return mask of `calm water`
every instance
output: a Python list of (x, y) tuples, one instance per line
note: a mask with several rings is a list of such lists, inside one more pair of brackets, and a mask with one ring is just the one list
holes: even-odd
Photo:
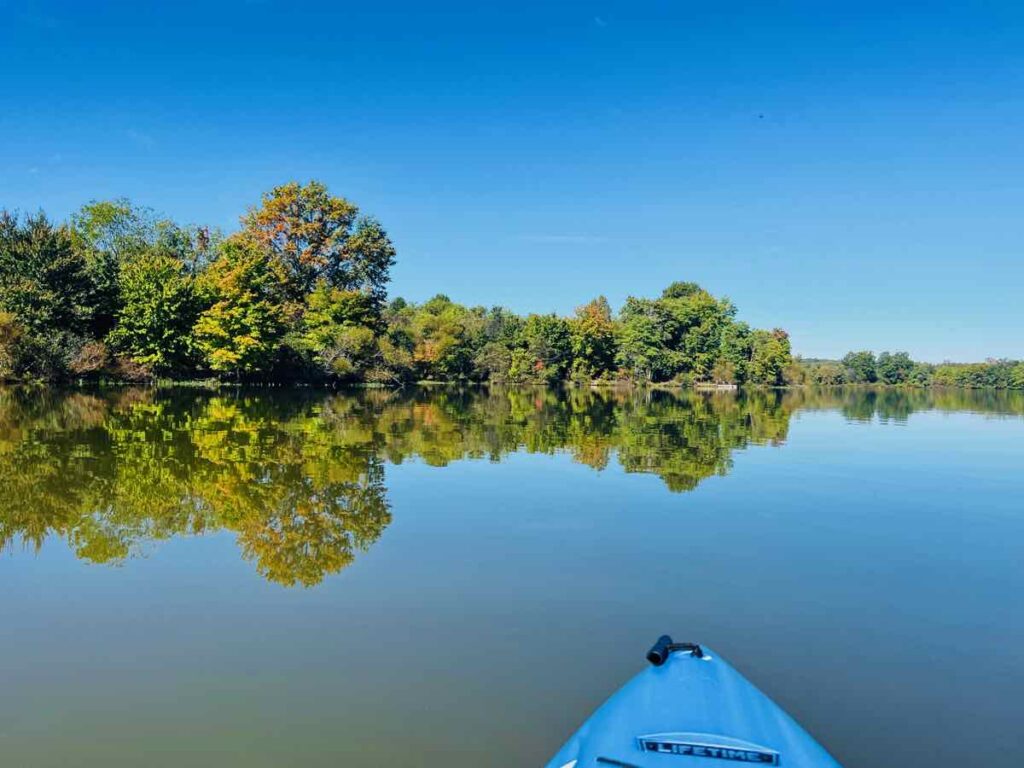
[(13, 766), (534, 766), (543, 763), (595, 705), (643, 666), (644, 649), (662, 632), (709, 644), (806, 725), (847, 766), (1019, 766), (1024, 745), (1024, 567), (1024, 396), (1018, 393), (810, 391), (733, 396), (526, 391), (325, 394), (314, 391), (228, 392), (122, 390), (100, 393), (5, 390), (0, 399), (0, 763)]

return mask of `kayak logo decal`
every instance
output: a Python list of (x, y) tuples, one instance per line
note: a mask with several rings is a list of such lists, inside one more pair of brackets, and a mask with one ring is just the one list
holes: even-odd
[(645, 752), (670, 755), (707, 758), (762, 765), (780, 765), (780, 755), (777, 751), (752, 743), (729, 737), (695, 733), (663, 733), (639, 737), (637, 741), (640, 750)]

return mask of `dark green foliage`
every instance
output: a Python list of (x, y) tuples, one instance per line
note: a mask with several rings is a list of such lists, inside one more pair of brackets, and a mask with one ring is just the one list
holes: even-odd
[(914, 363), (907, 352), (883, 352), (878, 355), (876, 368), (878, 381), (885, 384), (902, 384), (909, 381), (910, 375), (914, 368)]
[(697, 283), (677, 281), (671, 284), (663, 290), (661, 299), (673, 299), (686, 298), (704, 291)]
[(74, 247), (69, 231), (65, 228), (53, 226), (43, 215), (31, 216), (22, 222), (5, 212), (0, 214), (0, 308), (17, 316), (20, 323), (31, 333), (44, 334), (58, 330), (74, 334), (83, 334), (93, 316), (95, 293), (82, 252)]
[(508, 377), (512, 364), (512, 351), (507, 345), (497, 341), (490, 341), (483, 345), (473, 360), (474, 368), (479, 374), (481, 379), (498, 380), (503, 380)]
[(54, 226), (41, 214), (21, 220), (6, 212), (0, 212), (0, 310), (10, 314), (20, 329), (18, 358), (13, 364), (16, 374), (43, 377), (62, 376), (85, 339), (96, 310), (96, 290), (81, 250), (75, 247), (71, 234), (67, 228)]
[(858, 352), (850, 352), (843, 358), (842, 363), (845, 369), (845, 378), (848, 383), (874, 383), (877, 379), (876, 359), (872, 351), (860, 351)]
[[(570, 368), (572, 351), (568, 321), (553, 315), (529, 315), (517, 336), (517, 350), (526, 351), (527, 357), (519, 355), (520, 367), (515, 378), (551, 382), (564, 378)], [(527, 370), (522, 370), (522, 362), (527, 363)]]
[(735, 322), (735, 307), (726, 299), (717, 299), (694, 283), (674, 283), (663, 292), (663, 298), (652, 300), (629, 297), (621, 314), (618, 361), (624, 370), (639, 380), (665, 381), (673, 378), (693, 382), (709, 381), (726, 372), (729, 378), (744, 382), (753, 350), (749, 342), (749, 327)]
[(678, 368), (679, 356), (672, 347), (675, 325), (666, 309), (657, 301), (629, 297), (621, 313), (617, 362), (636, 379), (642, 381), (663, 381), (669, 379)]
[(344, 252), (345, 259), (327, 274), (332, 284), (339, 286), (346, 290), (361, 291), (372, 299), (375, 310), (379, 310), (386, 299), (390, 268), (395, 263), (396, 251), (391, 241), (379, 222), (371, 217), (361, 217), (356, 223), (353, 231), (345, 243)]

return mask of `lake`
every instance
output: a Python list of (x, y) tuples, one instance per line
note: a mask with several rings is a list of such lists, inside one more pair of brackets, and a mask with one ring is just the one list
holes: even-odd
[(722, 394), (521, 389), (383, 391), (126, 389), (94, 390), (0, 389), (0, 756), (10, 766), (539, 766), (592, 710), (645, 664), (644, 652), (661, 632), (710, 645), (789, 711), (847, 767), (1021, 765), (1024, 710), (1024, 392), (799, 390)]

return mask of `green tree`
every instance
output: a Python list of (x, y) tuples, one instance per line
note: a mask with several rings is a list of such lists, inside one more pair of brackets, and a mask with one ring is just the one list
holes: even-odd
[(848, 352), (841, 361), (846, 371), (846, 380), (851, 383), (873, 383), (877, 381), (877, 366), (875, 356), (871, 351)]
[(792, 359), (788, 334), (779, 328), (772, 331), (757, 330), (752, 333), (752, 352), (749, 367), (749, 378), (752, 383), (764, 385), (776, 386), (784, 383), (784, 374)]
[[(695, 283), (675, 282), (663, 291), (661, 298), (654, 300), (628, 298), (620, 317), (619, 362), (641, 380), (663, 381), (675, 377), (685, 380), (710, 380), (715, 365), (723, 356), (724, 336), (734, 323), (735, 307), (726, 299), (717, 299)], [(745, 361), (735, 344), (724, 357), (732, 366), (736, 376), (744, 376)], [(739, 343), (738, 335), (733, 341)]]
[(721, 341), (719, 351), (719, 360), (726, 364), (733, 373), (732, 382), (725, 381), (722, 383), (744, 383), (748, 378), (748, 370), (752, 352), (752, 332), (748, 323), (732, 321), (724, 324), (721, 333)]
[(932, 383), (935, 366), (927, 363), (919, 362), (915, 362), (908, 378), (911, 383), (917, 386), (930, 386)]
[(396, 258), (396, 249), (379, 221), (371, 217), (365, 216), (358, 219), (350, 236), (345, 244), (342, 260), (334, 263), (326, 275), (331, 284), (347, 290), (359, 290), (370, 298), (376, 311), (382, 307), (386, 298), (390, 272)]
[(669, 342), (671, 347), (678, 352), (676, 373), (687, 373), (696, 380), (710, 379), (711, 370), (720, 353), (723, 330), (731, 323), (736, 309), (727, 299), (717, 299), (709, 293), (692, 283), (673, 283), (664, 293), (661, 301), (673, 318), (675, 331), (674, 336)]
[(152, 210), (135, 205), (125, 198), (110, 200), (95, 200), (86, 204), (71, 216), (71, 229), (73, 236), (83, 247), (91, 252), (89, 256), (98, 256), (114, 264), (115, 268), (111, 273), (111, 277), (116, 277), (116, 266), (147, 249), (155, 243), (160, 223)]
[(75, 247), (68, 231), (64, 228), (53, 226), (42, 214), (28, 218), (22, 223), (6, 211), (0, 214), (0, 304), (4, 310), (14, 313), (22, 324), (32, 333), (43, 334), (67, 332), (79, 334), (83, 333), (92, 317), (94, 293), (83, 256)]
[(220, 255), (203, 275), (201, 289), (209, 299), (210, 305), (198, 318), (194, 331), (197, 346), (212, 370), (240, 374), (267, 369), (273, 360), (285, 329), (285, 311), (280, 301), (280, 278), (263, 251), (242, 240), (229, 240), (224, 245)]
[(201, 308), (196, 292), (195, 279), (180, 259), (157, 248), (152, 248), (130, 258), (121, 268), (118, 281), (121, 303), (116, 326), (107, 339), (112, 347), (135, 361), (159, 373), (184, 369), (191, 361), (194, 348), (193, 330)]
[(616, 351), (616, 330), (608, 301), (603, 295), (586, 304), (577, 308), (575, 316), (569, 323), (573, 374), (587, 378), (593, 378), (610, 373), (614, 368)]
[(568, 371), (571, 359), (571, 342), (569, 325), (565, 319), (553, 314), (547, 315), (538, 315), (534, 314), (527, 317), (519, 333), (517, 343), (519, 348), (526, 351), (532, 362), (535, 378), (549, 382), (563, 378)]
[(467, 332), (468, 310), (441, 293), (411, 311), (411, 321), (409, 325), (409, 336), (413, 346), (413, 358), (422, 378), (435, 379), (458, 379), (470, 376), (475, 352)]
[(906, 383), (909, 379), (914, 367), (914, 363), (907, 352), (890, 353), (886, 351), (879, 354), (876, 364), (876, 376), (879, 382), (892, 385)]
[(377, 319), (377, 311), (372, 298), (362, 292), (331, 287), (326, 280), (320, 280), (306, 299), (306, 308), (302, 317), (298, 348), (313, 358), (321, 369), (329, 375), (351, 377), (362, 373), (374, 363), (378, 351), (374, 329)]
[(112, 329), (121, 306), (120, 271), (125, 262), (156, 244), (158, 223), (153, 211), (135, 205), (125, 198), (112, 200), (91, 201), (72, 215), (70, 228), (75, 245), (85, 256), (89, 275), (95, 290), (96, 310), (93, 317), (93, 333), (101, 338)]
[(520, 346), (511, 351), (507, 379), (515, 383), (528, 383), (542, 380), (543, 364), (528, 350)]
[(673, 320), (657, 301), (628, 297), (620, 315), (617, 363), (641, 381), (663, 381), (671, 377), (677, 369), (677, 356), (669, 347), (675, 330)]
[(514, 346), (524, 322), (523, 318), (503, 307), (496, 306), (486, 313), (484, 329), (485, 341), (493, 341), (501, 344), (510, 349)]
[(169, 220), (157, 216), (151, 209), (136, 205), (126, 198), (91, 201), (71, 216), (70, 228), (75, 247), (82, 251), (86, 259), (88, 272), (94, 286), (96, 307), (93, 315), (92, 334), (101, 339), (113, 328), (124, 302), (122, 272), (129, 263), (144, 254), (156, 251), (178, 258), (193, 275), (205, 267), (215, 253), (220, 241), (220, 234), (205, 227), (182, 227)]
[(512, 362), (512, 352), (506, 345), (496, 341), (485, 343), (475, 357), (473, 363), (480, 378), (485, 379), (501, 380), (509, 375)]
[(1011, 372), (1010, 385), (1012, 388), (1024, 389), (1024, 362), (1018, 362), (1013, 367)]
[(24, 333), (22, 352), (27, 374), (46, 377), (62, 374), (82, 343), (95, 313), (95, 291), (81, 250), (76, 248), (68, 228), (54, 226), (41, 214), (29, 217), (22, 221), (5, 211), (0, 213), (0, 310), (13, 314)]

